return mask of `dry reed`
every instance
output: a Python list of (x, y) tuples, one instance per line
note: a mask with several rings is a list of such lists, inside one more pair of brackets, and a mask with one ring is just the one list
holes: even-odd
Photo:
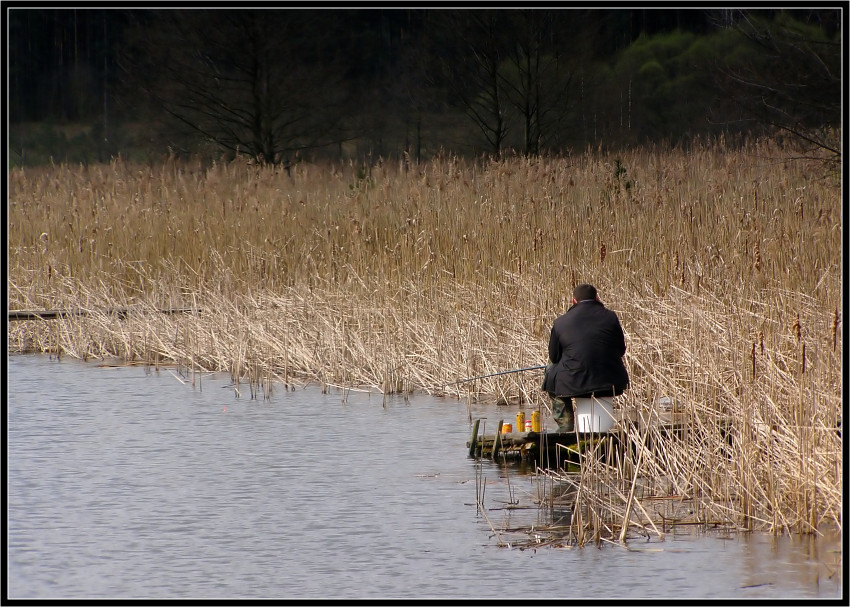
[[(639, 150), (614, 158), (593, 151), (576, 157), (467, 162), (446, 156), (416, 167), (380, 161), (373, 166), (300, 164), (286, 173), (236, 162), (210, 166), (170, 162), (154, 167), (123, 164), (9, 170), (9, 309), (87, 309), (89, 316), (11, 323), (8, 338), (10, 352), (56, 352), (82, 359), (115, 357), (152, 365), (177, 364), (193, 377), (196, 372), (226, 371), (254, 397), (297, 382), (405, 393), (421, 390), (438, 395), (542, 404), (538, 374), (508, 375), (452, 386), (457, 379), (545, 362), (548, 328), (566, 306), (574, 283), (595, 282), (605, 303), (619, 313), (626, 333), (632, 388), (619, 402), (624, 409), (650, 420), (658, 397), (669, 397), (689, 418), (692, 430), (676, 441), (649, 435), (657, 447), (642, 453), (641, 476), (666, 479), (673, 492), (698, 501), (701, 515), (747, 528), (813, 530), (825, 522), (841, 521), (841, 440), (836, 431), (841, 409), (841, 215), (839, 182), (807, 163), (775, 160), (782, 153), (771, 142), (759, 141), (733, 151), (718, 143), (664, 151)], [(616, 501), (597, 489), (606, 484), (627, 498), (635, 463), (592, 470), (580, 494), (594, 500), (595, 533), (643, 514), (640, 494), (629, 511), (603, 512)], [(156, 309), (195, 306), (195, 314), (161, 315)], [(107, 312), (116, 306), (132, 309), (126, 318)]]

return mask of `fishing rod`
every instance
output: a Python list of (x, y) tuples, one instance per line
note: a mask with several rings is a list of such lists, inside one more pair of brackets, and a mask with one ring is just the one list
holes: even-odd
[(447, 384), (445, 385), (455, 385), (471, 381), (497, 376), (513, 373), (542, 369), (546, 367), (545, 363), (544, 365), (541, 365), (523, 368), (505, 371), (479, 376), (463, 379), (453, 383)]

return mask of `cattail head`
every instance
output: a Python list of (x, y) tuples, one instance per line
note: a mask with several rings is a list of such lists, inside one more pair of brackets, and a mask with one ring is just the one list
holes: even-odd
[(753, 379), (755, 379), (756, 373), (756, 344), (754, 341), (752, 344), (751, 354), (752, 366), (752, 375)]
[(835, 351), (837, 344), (837, 333), (840, 321), (839, 318), (839, 312), (836, 306), (834, 313), (833, 324), (833, 351)]

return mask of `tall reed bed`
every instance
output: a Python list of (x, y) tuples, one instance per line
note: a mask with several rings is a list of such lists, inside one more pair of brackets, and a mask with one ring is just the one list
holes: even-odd
[[(172, 161), (156, 167), (124, 164), (10, 170), (8, 306), (12, 309), (88, 309), (88, 316), (10, 324), (8, 342), (11, 351), (53, 351), (81, 358), (115, 356), (148, 364), (178, 364), (188, 371), (226, 371), (253, 396), (301, 381), (389, 392), (414, 391), (544, 405), (537, 374), (514, 374), (457, 385), (458, 379), (545, 362), (548, 333), (552, 320), (567, 308), (572, 287), (583, 280), (596, 284), (605, 303), (619, 313), (626, 333), (632, 388), (621, 400), (622, 407), (646, 417), (659, 397), (668, 397), (693, 418), (693, 434), (645, 457), (640, 466), (675, 483), (678, 491), (728, 507), (744, 526), (815, 529), (822, 521), (839, 521), (842, 458), (836, 428), (841, 411), (841, 210), (839, 181), (804, 161), (786, 161), (772, 142), (760, 141), (729, 150), (720, 142), (673, 150), (645, 149), (614, 156), (592, 151), (573, 157), (468, 162), (446, 156), (412, 168), (400, 163), (297, 165), (291, 174), (236, 162), (206, 166)], [(156, 309), (194, 306), (195, 314), (161, 315)], [(127, 318), (108, 312), (114, 307), (132, 308)]]

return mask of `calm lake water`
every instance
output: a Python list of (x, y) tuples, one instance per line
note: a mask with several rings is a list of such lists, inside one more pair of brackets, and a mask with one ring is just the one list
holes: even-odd
[[(268, 400), (251, 400), (247, 389), (238, 399), (226, 375), (204, 375), (200, 387), (182, 383), (167, 368), (107, 367), (65, 359), (16, 355), (8, 358), (7, 461), (7, 598), (123, 599), (372, 598), (504, 599), (693, 598), (842, 598), (841, 545), (838, 536), (819, 540), (757, 535), (730, 537), (685, 534), (599, 547), (529, 550), (500, 548), (488, 523), (475, 506), (477, 473), (487, 481), (484, 503), (495, 527), (547, 522), (545, 511), (500, 509), (512, 491), (530, 498), (538, 483), (513, 467), (468, 459), (465, 444), (471, 431), (466, 401), (419, 396), (409, 399), (357, 392), (323, 391), (315, 385), (288, 391), (280, 385)], [(510, 419), (514, 410), (473, 404), (473, 417)]]

